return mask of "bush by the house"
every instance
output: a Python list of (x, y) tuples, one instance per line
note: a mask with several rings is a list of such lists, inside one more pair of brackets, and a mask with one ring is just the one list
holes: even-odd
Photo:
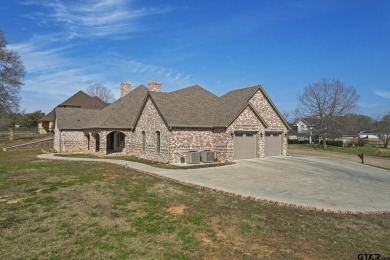
[(289, 138), (288, 143), (289, 144), (297, 144), (300, 142), (296, 139), (294, 139), (290, 140)]

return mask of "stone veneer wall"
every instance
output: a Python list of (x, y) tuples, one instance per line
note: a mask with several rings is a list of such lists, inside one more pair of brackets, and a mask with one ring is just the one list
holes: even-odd
[(64, 130), (60, 131), (60, 147), (56, 148), (55, 149), (59, 152), (71, 152), (86, 151), (87, 149), (87, 138), (83, 131), (79, 130)]
[[(99, 152), (103, 154), (107, 154), (107, 135), (108, 135), (113, 132), (119, 132), (124, 134), (125, 136), (125, 145), (122, 151), (124, 153), (131, 154), (132, 149), (130, 148), (133, 144), (132, 140), (133, 132), (129, 130), (121, 129), (104, 129), (98, 133), (99, 135), (100, 147)], [(92, 148), (94, 152), (95, 150), (96, 144), (96, 140), (93, 136), (97, 134), (95, 133), (91, 135), (90, 149)], [(116, 143), (116, 139), (117, 137), (115, 134), (114, 139), (114, 143)]]
[[(265, 142), (264, 138), (265, 134), (265, 127), (257, 117), (250, 107), (246, 107), (244, 111), (240, 114), (228, 128), (227, 132), (234, 133), (234, 131), (252, 131), (257, 132), (258, 137), (257, 138), (257, 149), (258, 153), (256, 157), (260, 158), (265, 156), (264, 151), (265, 153)], [(231, 160), (233, 160), (233, 156), (234, 138), (233, 139), (232, 148), (232, 152), (229, 158)], [(262, 135), (264, 137), (261, 137), (261, 133)]]
[[(282, 154), (285, 155), (287, 154), (287, 138), (285, 134), (287, 133), (287, 128), (279, 116), (276, 112), (272, 107), (260, 90), (259, 90), (251, 97), (250, 102), (255, 108), (258, 112), (261, 115), (268, 125), (267, 131), (282, 132)], [(264, 137), (264, 132), (263, 135)]]
[[(171, 134), (165, 124), (157, 110), (154, 105), (149, 98), (146, 103), (142, 113), (139, 119), (137, 124), (136, 129), (133, 133), (132, 143), (131, 148), (131, 152), (142, 158), (166, 162), (171, 161), (169, 147), (169, 139)], [(161, 132), (160, 133), (160, 153), (157, 153), (157, 131)], [(146, 140), (146, 148), (143, 152), (143, 131), (145, 132)]]
[(170, 138), (170, 147), (169, 149), (171, 157), (172, 162), (180, 162), (180, 157), (185, 157), (187, 152), (193, 150), (197, 151), (206, 150), (215, 150), (215, 134), (212, 130), (203, 128), (179, 128), (181, 129), (176, 129), (172, 131)]
[(18, 151), (22, 150), (39, 149), (51, 149), (53, 146), (53, 138), (48, 139), (32, 142), (25, 144), (19, 145), (3, 148), (3, 151)]
[[(171, 157), (173, 162), (180, 162), (180, 157), (185, 157), (187, 152), (191, 150), (201, 151), (204, 150), (211, 150), (216, 152), (216, 158), (220, 161), (233, 160), (234, 144), (234, 131), (246, 131), (263, 132), (264, 136), (264, 127), (260, 121), (248, 106), (234, 121), (228, 128), (209, 129), (201, 128), (186, 128), (173, 130), (170, 141), (170, 149)], [(264, 140), (259, 139), (258, 146), (258, 150), (259, 152), (258, 157), (264, 157)]]
[(57, 150), (55, 151), (60, 152), (60, 131), (57, 129), (55, 129), (54, 137), (53, 142), (53, 146), (54, 150)]

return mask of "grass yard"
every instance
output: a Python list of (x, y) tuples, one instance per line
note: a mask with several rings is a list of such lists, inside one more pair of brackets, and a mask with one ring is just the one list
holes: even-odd
[[(364, 153), (364, 155), (377, 157), (384, 158), (390, 158), (390, 149), (386, 149), (373, 146), (369, 146), (357, 147), (358, 146), (352, 147), (345, 147), (327, 146), (327, 151), (342, 152), (342, 153), (353, 154), (355, 155), (359, 153)], [(316, 149), (320, 149), (325, 150), (321, 147), (317, 147)]]
[(106, 259), (110, 258), (129, 259), (251, 259), (266, 257), (274, 259), (356, 259), (358, 254), (373, 253), (390, 256), (390, 214), (370, 215), (341, 215), (304, 211), (240, 199), (187, 186), (113, 165), (101, 163), (39, 160), (35, 157), (40, 151), (0, 152), (0, 255), (2, 259)]

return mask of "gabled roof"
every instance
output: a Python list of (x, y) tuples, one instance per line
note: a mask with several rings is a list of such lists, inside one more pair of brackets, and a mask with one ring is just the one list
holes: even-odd
[(249, 104), (249, 100), (255, 93), (259, 88), (258, 86), (252, 86), (254, 87), (245, 88), (231, 91), (220, 97), (214, 118), (214, 120), (218, 125), (227, 126), (235, 120), (239, 115), (247, 106)]
[(89, 122), (85, 123), (85, 128), (117, 128), (132, 129), (135, 127), (136, 121), (146, 99), (147, 93), (147, 88), (141, 85), (132, 91), (128, 94), (122, 97), (110, 105), (101, 110), (90, 118)]
[(65, 129), (70, 130), (83, 129), (91, 117), (96, 114), (98, 110), (94, 109), (87, 109), (75, 107), (57, 107), (54, 111), (56, 119), (57, 119), (57, 128), (61, 129), (61, 130)]
[[(106, 103), (96, 96), (92, 97), (82, 91), (80, 91), (75, 94), (57, 106), (58, 107), (74, 107), (78, 108), (95, 109), (102, 109), (108, 106), (110, 104)], [(41, 121), (54, 121), (54, 110), (53, 110), (40, 120)]]
[(302, 121), (305, 125), (310, 126), (317, 126), (319, 123), (319, 119), (315, 117), (304, 117), (306, 118), (301, 118), (294, 123), (295, 126), (299, 121)]
[(196, 85), (168, 93), (154, 92), (149, 92), (149, 95), (159, 111), (167, 125), (171, 127), (195, 127), (193, 126), (202, 127), (211, 127), (215, 126), (214, 116), (218, 100), (217, 96), (197, 85)]
[(160, 115), (168, 127), (190, 127), (205, 128), (228, 127), (241, 113), (245, 108), (249, 107), (263, 124), (268, 127), (266, 122), (252, 105), (249, 101), (257, 91), (261, 91), (288, 129), (289, 127), (260, 85), (231, 91), (220, 97), (219, 97), (197, 85), (185, 88), (175, 91), (169, 93), (150, 91), (144, 86), (141, 85), (123, 97), (101, 110), (90, 113), (85, 122), (81, 124), (84, 129), (102, 128), (119, 129), (134, 129), (145, 105), (148, 98), (152, 101)]
[(82, 91), (79, 91), (59, 105), (57, 106), (62, 107), (78, 107), (90, 109), (101, 109), (105, 108), (108, 104), (104, 102), (99, 98), (95, 96), (93, 97), (90, 96)]

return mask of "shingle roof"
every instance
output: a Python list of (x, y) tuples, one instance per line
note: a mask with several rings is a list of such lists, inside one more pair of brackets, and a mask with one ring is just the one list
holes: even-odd
[(57, 107), (54, 111), (57, 121), (57, 127), (62, 130), (64, 129), (73, 130), (78, 129), (82, 129), (86, 126), (85, 125), (93, 115), (94, 115), (100, 110), (92, 109), (87, 109), (75, 107)]
[(216, 108), (216, 112), (214, 116), (214, 120), (215, 124), (219, 125), (228, 126), (239, 114), (249, 103), (248, 102), (250, 98), (259, 88), (259, 86), (255, 86), (253, 87), (245, 88), (231, 91), (219, 98), (218, 106)]
[(196, 85), (169, 93), (153, 92), (149, 92), (152, 99), (168, 126), (187, 126), (210, 127), (215, 125), (214, 120), (214, 116), (218, 99), (215, 95), (199, 86)]
[[(126, 95), (105, 108), (90, 115), (82, 125), (84, 129), (101, 128), (132, 129), (136, 127), (137, 121), (147, 99), (149, 96), (168, 127), (205, 127), (209, 128), (218, 127), (228, 127), (246, 107), (250, 107), (265, 126), (267, 126), (267, 124), (248, 100), (259, 90), (263, 91), (261, 86), (257, 86), (231, 91), (220, 97), (219, 97), (197, 85), (185, 88), (175, 91), (169, 93), (150, 91), (144, 86), (141, 85)], [(287, 127), (288, 126), (275, 107), (274, 108)]]
[[(58, 107), (74, 107), (90, 109), (102, 109), (108, 106), (110, 104), (106, 103), (96, 96), (92, 97), (82, 91), (80, 91), (75, 94), (57, 106)], [(54, 110), (53, 110), (40, 120), (41, 121), (54, 121)]]
[(102, 109), (109, 105), (96, 96), (92, 97), (82, 91), (79, 91), (59, 105), (61, 107), (69, 106), (74, 107), (78, 107), (90, 109)]
[(120, 128), (131, 129), (135, 127), (136, 121), (146, 97), (147, 93), (147, 88), (141, 85), (126, 95), (105, 108), (101, 110), (97, 113), (85, 124), (85, 128)]
[(53, 110), (46, 115), (39, 120), (41, 121), (54, 121), (54, 117), (55, 113), (54, 115), (54, 110)]

